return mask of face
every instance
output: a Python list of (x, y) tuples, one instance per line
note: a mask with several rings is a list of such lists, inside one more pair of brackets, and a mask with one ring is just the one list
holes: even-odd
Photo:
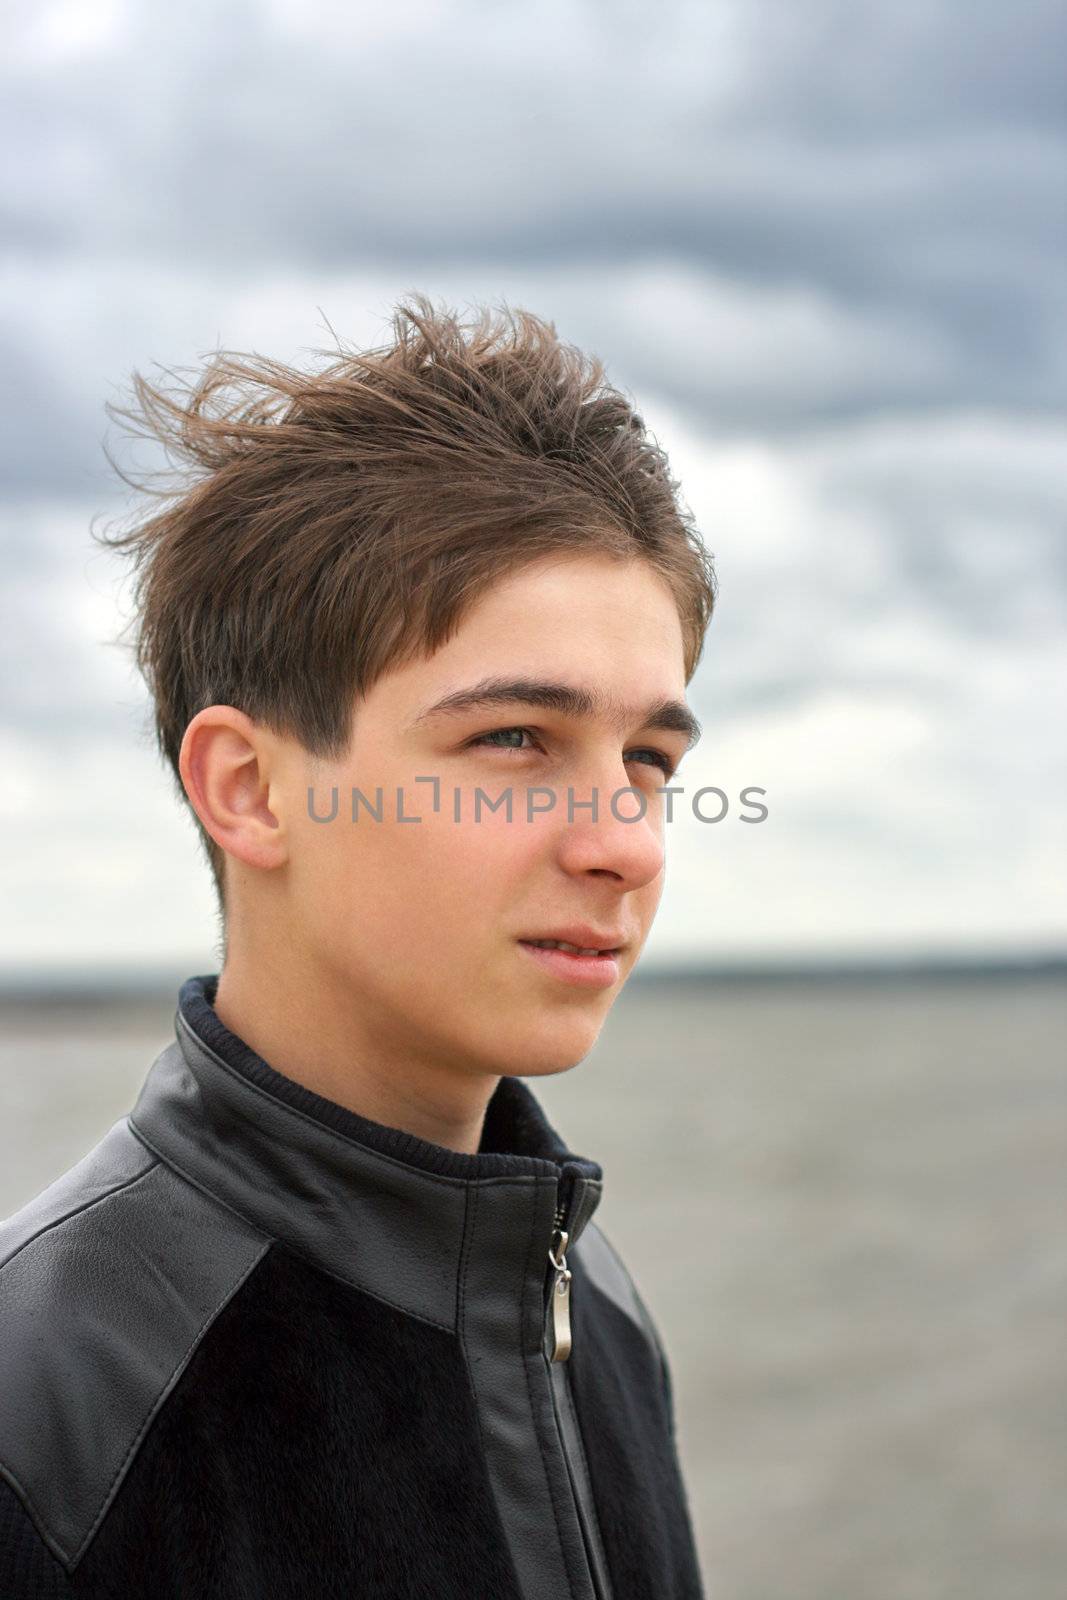
[[(587, 1054), (641, 951), (660, 899), (664, 869), (664, 798), (655, 791), (667, 783), (692, 738), (682, 723), (685, 683), (683, 638), (675, 601), (664, 582), (643, 562), (581, 555), (541, 562), (503, 579), (472, 606), (452, 639), (435, 653), (385, 674), (353, 709), (351, 746), (341, 762), (314, 762), (297, 743), (286, 744), (275, 789), (284, 812), (286, 917), (331, 993), (348, 995), (384, 1050), (412, 1052), (463, 1071), (529, 1075), (564, 1071)], [(457, 698), (489, 679), (586, 690), (592, 705), (538, 703), (537, 697), (470, 704)], [(532, 948), (530, 941), (552, 939), (616, 950), (615, 956), (573, 956)], [(375, 805), (381, 788), (381, 822), (360, 802), (352, 821), (353, 787)], [(309, 814), (308, 787), (318, 816), (329, 817), (336, 786), (337, 815), (320, 823)], [(649, 711), (675, 701), (674, 715)]]

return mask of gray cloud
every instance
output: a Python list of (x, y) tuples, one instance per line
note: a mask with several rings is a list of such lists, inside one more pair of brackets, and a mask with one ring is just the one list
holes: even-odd
[(300, 361), (332, 342), (324, 317), (350, 342), (378, 342), (394, 299), (413, 287), (458, 304), (503, 298), (555, 319), (563, 336), (600, 353), (658, 430), (720, 567), (721, 602), (692, 694), (709, 731), (691, 780), (771, 783), (776, 821), (758, 840), (695, 827), (677, 841), (683, 867), (663, 949), (757, 956), (774, 936), (801, 949), (894, 941), (1063, 940), (1054, 864), (1063, 859), (1063, 760), (1053, 739), (1067, 597), (1062, 414), (1066, 399), (1064, 12), (1058, 2), (718, 3), (513, 5), (402, 0), (377, 13), (332, 0), (183, 5), (21, 1), (0, 75), (5, 241), (0, 347), (9, 381), (0, 416), (0, 543), (4, 549), (5, 815), (20, 848), (7, 876), (18, 910), (7, 957), (127, 951), (145, 900), (166, 910), (142, 954), (194, 947), (210, 914), (207, 879), (150, 741), (147, 702), (122, 653), (105, 647), (120, 622), (118, 573), (89, 541), (90, 516), (125, 509), (100, 447), (106, 437), (127, 466), (149, 465), (151, 451), (124, 452), (102, 412), (134, 370), (194, 366), (218, 343)]
[[(31, 28), (6, 69), (7, 149), (19, 151), (7, 187), (7, 236), (38, 258), (78, 254), (95, 265), (110, 255), (186, 268), (347, 271), (355, 264), (546, 266), (564, 259), (601, 270), (655, 259), (772, 290), (803, 290), (889, 328), (903, 322), (945, 347), (945, 359), (920, 374), (871, 367), (863, 387), (796, 398), (796, 420), (866, 405), (948, 403), (961, 397), (1044, 407), (1064, 400), (1064, 108), (1057, 67), (1067, 45), (1067, 16), (1045, 0), (1016, 5), (941, 3), (847, 6), (825, 0), (801, 7), (664, 5), (650, 21), (634, 9), (560, 4), (535, 18), (517, 7), (401, 6), (372, 20), (323, 5), (302, 26), (288, 7), (137, 7), (90, 49), (50, 55)], [(705, 394), (710, 416), (730, 418), (725, 399)]]

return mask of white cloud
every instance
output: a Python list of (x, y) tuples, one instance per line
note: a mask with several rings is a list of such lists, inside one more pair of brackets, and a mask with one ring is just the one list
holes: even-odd
[[(647, 962), (969, 948), (1061, 947), (1067, 935), (1063, 895), (1067, 753), (1056, 737), (1067, 667), (1062, 593), (1050, 579), (1047, 531), (1057, 523), (1066, 473), (1051, 431), (988, 416), (948, 416), (838, 429), (807, 441), (709, 440), (686, 412), (658, 401), (647, 408), (720, 564), (720, 605), (691, 694), (707, 732), (681, 771), (688, 797), (704, 783), (723, 787), (733, 807), (720, 825), (694, 821), (685, 798), (668, 836), (669, 878)], [(20, 845), (8, 868), (8, 892), (17, 910), (2, 959), (76, 961), (88, 952), (162, 961), (207, 948), (215, 936), (209, 882), (193, 836), (145, 735), (147, 704), (122, 657), (101, 645), (118, 623), (125, 590), (104, 556), (86, 561), (86, 515), (59, 507), (16, 515), (20, 548), (32, 563), (16, 594), (21, 639), (36, 641), (35, 665), (8, 729), (7, 829)], [(955, 585), (918, 580), (901, 552), (916, 535), (898, 483), (933, 508), (922, 537), (960, 577)], [(995, 617), (976, 604), (990, 583), (988, 546), (972, 536), (971, 503), (995, 505), (1003, 540), (1015, 553), (997, 571)], [(737, 821), (739, 793), (747, 784), (766, 788), (770, 817), (758, 826)]]

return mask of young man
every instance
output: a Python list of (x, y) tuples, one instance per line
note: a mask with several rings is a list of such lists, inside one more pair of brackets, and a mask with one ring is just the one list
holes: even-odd
[(136, 379), (143, 421), (196, 469), (168, 505), (118, 539), (138, 560), (138, 660), (153, 694), (159, 741), (192, 810), (216, 878), (226, 933), (221, 974), (188, 978), (179, 992), (174, 1038), (153, 1064), (135, 1107), (80, 1164), (0, 1229), (0, 1592), (3, 1596), (207, 1600), (694, 1600), (702, 1591), (676, 1446), (669, 1370), (654, 1322), (595, 1218), (604, 1174), (554, 1132), (524, 1079), (568, 1070), (586, 1056), (642, 949), (663, 887), (665, 787), (698, 730), (684, 700), (714, 603), (712, 564), (677, 501), (664, 457), (599, 368), (527, 313), (484, 314), (470, 327), (417, 296), (396, 311), (393, 343), (310, 374), (218, 354), (184, 404)]

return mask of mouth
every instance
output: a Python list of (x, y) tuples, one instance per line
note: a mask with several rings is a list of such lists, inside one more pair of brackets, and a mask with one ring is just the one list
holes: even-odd
[(590, 957), (596, 957), (620, 954), (621, 946), (605, 947), (592, 946), (584, 948), (560, 939), (547, 939), (527, 940), (520, 940), (536, 948), (549, 949), (559, 949), (569, 954)]
[(619, 959), (624, 946), (579, 946), (568, 941), (553, 939), (519, 939), (518, 944), (544, 973), (564, 982), (593, 987), (607, 987), (618, 981), (620, 970)]

